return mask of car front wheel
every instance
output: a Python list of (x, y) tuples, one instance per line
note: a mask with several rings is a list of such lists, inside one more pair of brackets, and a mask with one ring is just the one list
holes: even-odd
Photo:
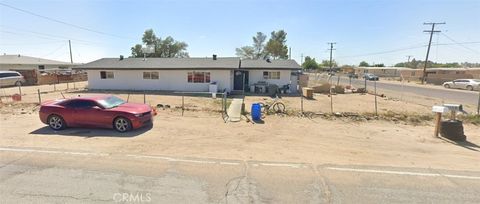
[(48, 124), (51, 129), (56, 130), (61, 130), (66, 128), (66, 124), (64, 120), (61, 116), (57, 115), (52, 115), (48, 117)]
[(119, 132), (127, 132), (127, 131), (131, 130), (132, 126), (130, 120), (126, 119), (128, 118), (121, 117), (119, 117), (115, 119), (113, 125), (115, 130), (117, 130)]

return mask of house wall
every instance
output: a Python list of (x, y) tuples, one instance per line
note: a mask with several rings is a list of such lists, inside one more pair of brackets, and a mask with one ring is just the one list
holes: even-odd
[[(149, 79), (143, 79), (143, 71), (154, 71), (152, 70), (88, 70), (88, 85), (89, 89), (116, 90), (154, 90), (177, 91), (205, 92), (209, 91), (209, 83), (188, 83), (187, 79), (188, 73), (192, 70), (154, 70), (159, 72), (159, 79), (155, 80)], [(217, 82), (218, 89), (221, 90), (226, 89), (227, 91), (231, 91), (232, 85), (231, 70), (194, 70), (197, 71), (201, 71), (210, 72), (211, 82)], [(100, 71), (110, 71), (114, 72), (114, 79), (100, 79)]]
[(360, 77), (364, 75), (366, 73), (370, 73), (380, 77), (399, 77), (400, 75), (401, 70), (399, 69), (394, 69), (390, 68), (384, 69), (378, 68), (380, 69), (374, 68), (371, 69), (367, 68), (356, 68), (355, 73), (357, 73)]
[[(466, 69), (451, 69), (445, 69), (427, 70), (427, 76), (426, 80), (428, 84), (429, 83), (439, 85), (447, 81), (458, 79), (471, 79), (469, 78), (480, 79), (480, 69), (464, 70)], [(423, 74), (423, 69), (416, 69), (412, 70), (402, 70), (401, 72), (405, 80), (414, 81), (421, 81)]]
[[(248, 85), (250, 86), (260, 81), (264, 81), (270, 84), (275, 84), (280, 87), (284, 85), (291, 84), (290, 89), (291, 93), (296, 93), (297, 91), (297, 84), (298, 76), (291, 76), (292, 70), (264, 70), (258, 69), (260, 70), (248, 70), (249, 72), (249, 83)], [(272, 71), (270, 72), (279, 71), (280, 73), (280, 79), (264, 79), (263, 76), (263, 72), (266, 71)]]

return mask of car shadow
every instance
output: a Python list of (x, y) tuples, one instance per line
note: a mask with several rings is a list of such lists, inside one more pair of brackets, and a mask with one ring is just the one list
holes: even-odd
[(64, 130), (56, 131), (47, 126), (40, 128), (29, 133), (35, 135), (49, 135), (70, 136), (83, 137), (87, 138), (100, 137), (109, 137), (128, 138), (138, 136), (152, 129), (154, 125), (149, 125), (141, 128), (130, 131), (123, 133), (118, 132), (112, 129), (88, 128), (68, 128)]

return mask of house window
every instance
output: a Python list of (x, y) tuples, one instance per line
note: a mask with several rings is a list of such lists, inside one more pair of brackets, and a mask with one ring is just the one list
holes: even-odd
[(45, 65), (38, 65), (38, 69), (40, 70), (44, 70), (45, 69)]
[(263, 73), (263, 78), (266, 79), (280, 79), (280, 72), (270, 72), (266, 71), (264, 72)]
[(159, 73), (157, 72), (143, 72), (143, 79), (159, 79)]
[(101, 79), (113, 79), (114, 77), (114, 73), (109, 71), (101, 71), (100, 74)]
[(210, 72), (188, 72), (188, 74), (187, 79), (188, 83), (210, 83)]

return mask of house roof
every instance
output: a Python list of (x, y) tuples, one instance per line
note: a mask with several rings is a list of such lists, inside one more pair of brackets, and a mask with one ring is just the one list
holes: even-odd
[(82, 65), (76, 66), (72, 69), (113, 69), (117, 70), (122, 69), (122, 70), (143, 69), (239, 69), (240, 59), (235, 57), (227, 57), (225, 58), (218, 58), (214, 60), (211, 58), (146, 58), (145, 60), (142, 58), (125, 58), (121, 60), (118, 58), (104, 58), (88, 63)]
[(38, 65), (71, 65), (71, 63), (53, 60), (46, 59), (33, 57), (20, 55), (0, 55), (0, 64), (19, 64)]
[(301, 69), (301, 66), (294, 60), (269, 60), (271, 61), (263, 60), (256, 60), (246, 59), (241, 61), (241, 66), (239, 66), (243, 69), (292, 69), (294, 70)]

